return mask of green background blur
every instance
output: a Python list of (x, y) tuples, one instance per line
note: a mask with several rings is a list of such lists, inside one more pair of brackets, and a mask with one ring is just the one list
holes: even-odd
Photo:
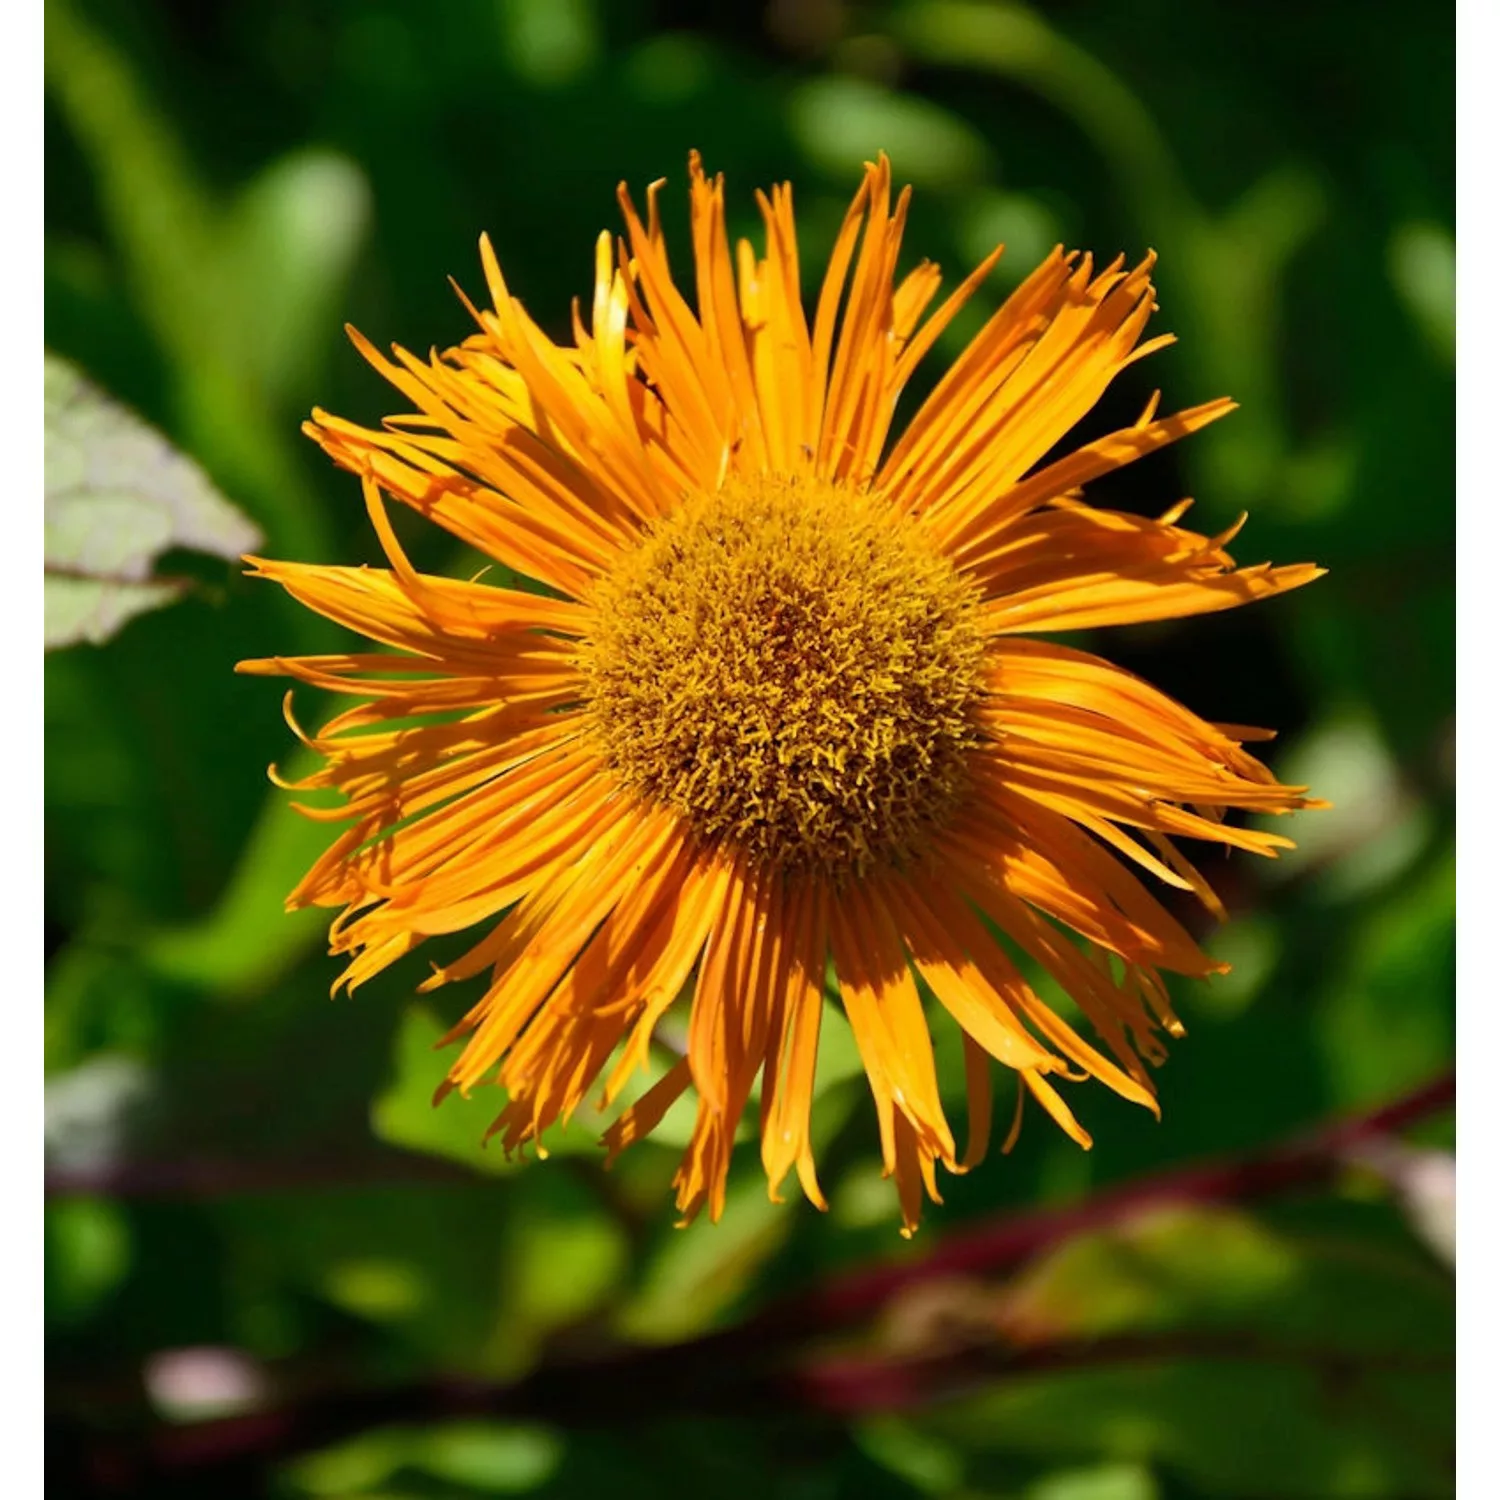
[[(554, 335), (591, 282), (594, 236), (616, 223), (614, 185), (669, 178), (663, 211), (682, 260), (688, 147), (728, 175), (731, 232), (759, 234), (751, 190), (793, 179), (807, 276), (816, 275), (864, 160), (883, 148), (916, 192), (906, 245), (956, 276), (1002, 239), (1002, 266), (931, 361), (935, 370), (1051, 245), (1160, 256), (1158, 320), (1182, 342), (1128, 371), (1083, 431), (1128, 423), (1156, 384), (1168, 410), (1229, 393), (1243, 406), (1229, 421), (1096, 487), (1098, 501), (1153, 512), (1190, 493), (1203, 531), (1251, 511), (1239, 558), (1322, 562), (1330, 576), (1285, 600), (1183, 624), (1099, 633), (1090, 643), (1215, 718), (1279, 728), (1271, 764), (1336, 804), (1297, 820), (1293, 858), (1209, 862), (1235, 921), (1207, 940), (1234, 974), (1174, 990), (1189, 1031), (1160, 1075), (1161, 1124), (1095, 1087), (1069, 1096), (1098, 1145), (1085, 1155), (1034, 1114), (1013, 1154), (948, 1183), (913, 1245), (902, 1245), (863, 1078), (832, 1020), (815, 1115), (832, 1212), (768, 1204), (753, 1145), (737, 1161), (724, 1223), (675, 1232), (667, 1187), (677, 1151), (653, 1140), (605, 1174), (585, 1128), (565, 1133), (548, 1162), (513, 1166), (477, 1146), (494, 1104), (428, 1101), (447, 1061), (429, 1048), (452, 1008), (413, 1000), (421, 960), (333, 1003), (324, 914), (282, 915), (281, 900), (327, 836), (289, 814), (264, 769), (296, 766), (276, 684), (232, 675), (239, 657), (338, 648), (338, 632), (219, 561), (170, 556), (195, 589), (107, 642), (49, 654), (46, 689), (49, 1458), (52, 1492), (318, 1496), (659, 1495), (1167, 1500), (1177, 1496), (1432, 1496), (1452, 1490), (1451, 1270), (1444, 1252), (1445, 1123), (1318, 1193), (1156, 1215), (1068, 1243), (1003, 1278), (938, 1284), (845, 1336), (844, 1353), (923, 1356), (960, 1342), (1141, 1337), (1143, 1356), (1021, 1375), (997, 1368), (940, 1404), (841, 1417), (784, 1404), (695, 1415), (636, 1390), (627, 1415), (594, 1393), (519, 1421), (402, 1421), (306, 1455), (249, 1452), (216, 1471), (157, 1472), (141, 1456), (174, 1425), (255, 1404), (459, 1376), (503, 1383), (626, 1345), (667, 1344), (737, 1321), (775, 1296), (878, 1258), (922, 1255), (977, 1221), (1206, 1155), (1249, 1152), (1340, 1112), (1374, 1107), (1444, 1071), (1453, 1047), (1453, 18), (1442, 6), (1079, 0), (1047, 5), (478, 0), (79, 4), (48, 4), (46, 340), (192, 455), (265, 534), (268, 554), (311, 561), (377, 561), (357, 488), (297, 433), (313, 402), (365, 423), (400, 406), (345, 342), (341, 324), (424, 351), (469, 331), (447, 276), (478, 292), (477, 235), (490, 231), (511, 286)], [(445, 536), (403, 527), (419, 566), (466, 565)], [(961, 1118), (962, 1063), (942, 1037), (940, 1063)]]

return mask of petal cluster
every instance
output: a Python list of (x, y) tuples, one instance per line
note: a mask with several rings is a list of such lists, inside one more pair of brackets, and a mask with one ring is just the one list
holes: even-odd
[[(995, 264), (998, 249), (942, 302), (936, 266), (896, 274), (910, 190), (894, 198), (885, 158), (867, 168), (810, 307), (804, 307), (790, 186), (759, 195), (763, 246), (728, 242), (722, 179), (707, 176), (690, 160), (692, 267), (681, 285), (670, 268), (654, 184), (641, 215), (622, 187), (623, 236), (600, 235), (591, 305), (574, 307), (570, 339), (555, 342), (512, 295), (487, 238), (480, 248), (490, 299), (464, 343), (426, 358), (354, 342), (410, 406), (371, 429), (317, 410), (306, 432), (357, 477), (390, 566), (378, 570), (254, 559), (254, 571), (383, 649), (242, 663), (359, 700), (304, 739), (321, 759), (297, 790), (338, 792), (338, 806), (307, 806), (336, 831), (290, 903), (338, 908), (330, 939), (351, 989), (431, 938), (446, 956), (423, 988), (483, 977), (481, 993), (450, 1039), (464, 1042), (444, 1089), (498, 1083), (506, 1097), (493, 1129), (510, 1149), (536, 1140), (596, 1089), (617, 1115), (606, 1136), (612, 1153), (645, 1136), (689, 1089), (698, 1115), (675, 1182), (682, 1215), (721, 1212), (736, 1131), (758, 1085), (759, 1148), (773, 1197), (790, 1172), (821, 1207), (810, 1125), (820, 1022), (836, 995), (857, 1040), (908, 1232), (946, 1170), (975, 1166), (990, 1137), (993, 1065), (1017, 1076), (1016, 1109), (1028, 1094), (1083, 1146), (1090, 1141), (1057, 1087), (1089, 1076), (1150, 1109), (1162, 1034), (1178, 1032), (1162, 974), (1204, 977), (1217, 969), (1150, 887), (1178, 886), (1218, 912), (1213, 892), (1173, 842), (1184, 837), (1273, 856), (1288, 840), (1225, 820), (1229, 809), (1278, 814), (1311, 804), (1244, 749), (1260, 732), (1212, 724), (1099, 657), (1032, 636), (1228, 609), (1309, 582), (1315, 567), (1236, 567), (1228, 543), (1184, 527), (1185, 501), (1154, 520), (1090, 505), (1088, 483), (1230, 411), (1222, 400), (1160, 418), (1154, 398), (1134, 425), (1048, 460), (1122, 369), (1170, 340), (1143, 336), (1154, 307), (1150, 258), (1131, 268), (1056, 249), (996, 310), (897, 434), (895, 408), (916, 367)], [(779, 865), (742, 841), (702, 837), (676, 810), (622, 785), (595, 733), (580, 664), (616, 566), (682, 506), (766, 480), (844, 491), (912, 528), (974, 588), (985, 656), (963, 802), (914, 856), (843, 877)], [(419, 574), (403, 553), (385, 509), (394, 500), (535, 583), (522, 590)], [(960, 1149), (948, 1119), (928, 1028), (945, 1011), (963, 1033), (968, 1136)], [(1086, 1017), (1088, 1039), (1041, 997), (1052, 982)], [(672, 1054), (660, 1023), (675, 1006), (686, 1014), (685, 1047)]]

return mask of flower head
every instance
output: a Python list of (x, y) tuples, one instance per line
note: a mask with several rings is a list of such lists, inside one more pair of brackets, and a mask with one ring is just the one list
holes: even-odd
[[(721, 1211), (735, 1133), (758, 1079), (761, 1154), (773, 1197), (790, 1170), (821, 1207), (809, 1122), (825, 986), (836, 988), (864, 1063), (908, 1232), (937, 1176), (976, 1165), (990, 1138), (992, 1064), (1018, 1074), (1017, 1107), (1028, 1092), (1083, 1146), (1090, 1140), (1054, 1085), (1089, 1076), (1152, 1110), (1161, 1032), (1180, 1033), (1161, 975), (1218, 970), (1139, 875), (1217, 900), (1172, 841), (1183, 836), (1273, 856), (1288, 840), (1223, 821), (1226, 808), (1281, 813), (1310, 803), (1241, 748), (1261, 732), (1211, 724), (1096, 655), (1027, 636), (1218, 611), (1298, 586), (1318, 575), (1312, 566), (1236, 568), (1226, 544), (1182, 527), (1186, 501), (1153, 520), (1089, 505), (1083, 486), (1227, 413), (1222, 399), (1161, 419), (1154, 398), (1134, 425), (1043, 462), (1124, 367), (1170, 340), (1141, 338), (1154, 306), (1150, 261), (1095, 272), (1090, 257), (1054, 251), (991, 317), (893, 440), (896, 403), (917, 365), (994, 265), (998, 250), (932, 311), (940, 276), (929, 262), (895, 279), (909, 193), (893, 202), (887, 161), (869, 167), (835, 243), (815, 306), (804, 311), (790, 187), (759, 195), (765, 252), (726, 239), (722, 180), (691, 159), (692, 303), (671, 274), (653, 184), (644, 223), (623, 187), (624, 238), (599, 237), (593, 302), (564, 345), (550, 339), (510, 293), (487, 238), (480, 246), (492, 304), (464, 343), (426, 360), (354, 342), (414, 408), (373, 431), (317, 410), (306, 432), (358, 477), (388, 570), (253, 560), (259, 576), (390, 650), (242, 663), (365, 700), (307, 738), (323, 765), (297, 787), (341, 792), (343, 830), (289, 900), (342, 909), (330, 932), (351, 989), (428, 939), (478, 929), (473, 945), (435, 970), (424, 989), (487, 974), (483, 993), (449, 1038), (466, 1040), (440, 1093), (497, 1081), (507, 1098), (493, 1128), (514, 1149), (570, 1115), (598, 1082), (608, 1109), (650, 1062), (658, 1025), (674, 1004), (687, 1007), (686, 1051), (620, 1113), (605, 1135), (612, 1153), (647, 1134), (682, 1093), (696, 1091), (697, 1123), (675, 1180), (682, 1215)], [(418, 574), (385, 513), (394, 498), (535, 584), (505, 587)], [(940, 1007), (965, 1038), (968, 1140), (960, 1152), (941, 1101), (926, 1013)], [(1092, 1042), (1044, 1003), (1027, 975), (1049, 975), (1088, 1019)]]

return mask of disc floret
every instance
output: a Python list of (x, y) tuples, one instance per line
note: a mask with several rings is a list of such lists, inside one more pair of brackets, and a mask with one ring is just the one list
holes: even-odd
[(916, 529), (876, 497), (803, 478), (731, 479), (717, 494), (683, 506), (654, 525), (596, 590), (597, 629), (581, 654), (593, 730), (616, 774), (634, 789), (678, 810), (702, 838), (735, 843), (760, 863), (839, 874), (913, 857), (929, 831), (945, 822), (967, 784), (965, 761), (979, 739), (973, 712), (979, 700), (983, 643), (976, 621), (976, 593)]

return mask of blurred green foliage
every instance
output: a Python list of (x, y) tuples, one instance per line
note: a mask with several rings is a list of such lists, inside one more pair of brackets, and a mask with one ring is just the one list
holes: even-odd
[[(1128, 422), (1157, 383), (1168, 407), (1233, 394), (1234, 418), (1097, 486), (1109, 504), (1152, 510), (1194, 493), (1206, 530), (1251, 511), (1241, 555), (1326, 564), (1327, 579), (1276, 604), (1178, 625), (1112, 632), (1102, 648), (1211, 717), (1278, 727), (1274, 765), (1336, 804), (1298, 822), (1299, 854), (1264, 868), (1240, 857), (1211, 868), (1237, 920), (1210, 940), (1236, 972), (1176, 995), (1190, 1032), (1161, 1076), (1161, 1125), (1096, 1089), (1076, 1104), (1098, 1144), (1088, 1156), (1034, 1120), (1013, 1154), (949, 1185), (914, 1247), (901, 1250), (856, 1058), (830, 1013), (816, 1121), (831, 1214), (769, 1203), (750, 1146), (721, 1226), (675, 1232), (668, 1203), (674, 1121), (605, 1174), (584, 1118), (523, 1167), (481, 1148), (485, 1103), (428, 1104), (444, 1064), (429, 1045), (453, 1016), (413, 1002), (417, 962), (335, 1002), (319, 916), (282, 914), (281, 899), (327, 838), (265, 785), (266, 764), (297, 765), (275, 685), (232, 675), (238, 657), (333, 648), (338, 632), (227, 566), (166, 554), (195, 587), (107, 641), (51, 654), (47, 667), (48, 1164), (67, 1188), (47, 1208), (49, 1382), (59, 1493), (109, 1491), (90, 1444), (196, 1414), (160, 1375), (173, 1350), (224, 1349), (279, 1395), (454, 1376), (502, 1379), (620, 1343), (665, 1344), (741, 1318), (778, 1293), (876, 1256), (922, 1253), (968, 1222), (1211, 1152), (1249, 1150), (1333, 1111), (1373, 1105), (1441, 1070), (1453, 1052), (1453, 21), (1443, 10), (1351, 4), (1227, 6), (785, 0), (733, 6), (674, 0), (385, 0), (47, 3), (47, 344), (169, 437), (264, 531), (269, 554), (341, 562), (375, 559), (358, 492), (297, 434), (312, 403), (369, 421), (393, 400), (342, 339), (342, 322), (420, 350), (466, 332), (447, 275), (474, 289), (484, 229), (533, 315), (560, 334), (621, 180), (682, 184), (690, 145), (729, 175), (731, 230), (754, 233), (753, 187), (793, 179), (806, 267), (819, 267), (864, 160), (883, 148), (916, 191), (907, 245), (957, 275), (1000, 238), (1010, 246), (992, 283), (938, 349), (935, 369), (1051, 244), (1159, 255), (1160, 320), (1182, 343), (1127, 373), (1085, 430)], [(989, 1379), (937, 1407), (858, 1417), (578, 1413), (569, 1423), (405, 1421), (269, 1470), (249, 1459), (212, 1493), (296, 1497), (594, 1493), (1152, 1500), (1201, 1495), (1420, 1496), (1451, 1490), (1451, 1276), (1369, 1173), (1283, 1207), (1161, 1215), (1065, 1245), (1004, 1282), (955, 1290), (964, 1318), (993, 1317), (997, 1339), (1165, 1339), (1155, 1355)], [(464, 565), (442, 535), (402, 529), (419, 566)], [(891, 1308), (873, 1347), (920, 1347)], [(663, 203), (680, 245), (687, 217), (680, 191)], [(943, 1058), (958, 1114), (963, 1067)]]

